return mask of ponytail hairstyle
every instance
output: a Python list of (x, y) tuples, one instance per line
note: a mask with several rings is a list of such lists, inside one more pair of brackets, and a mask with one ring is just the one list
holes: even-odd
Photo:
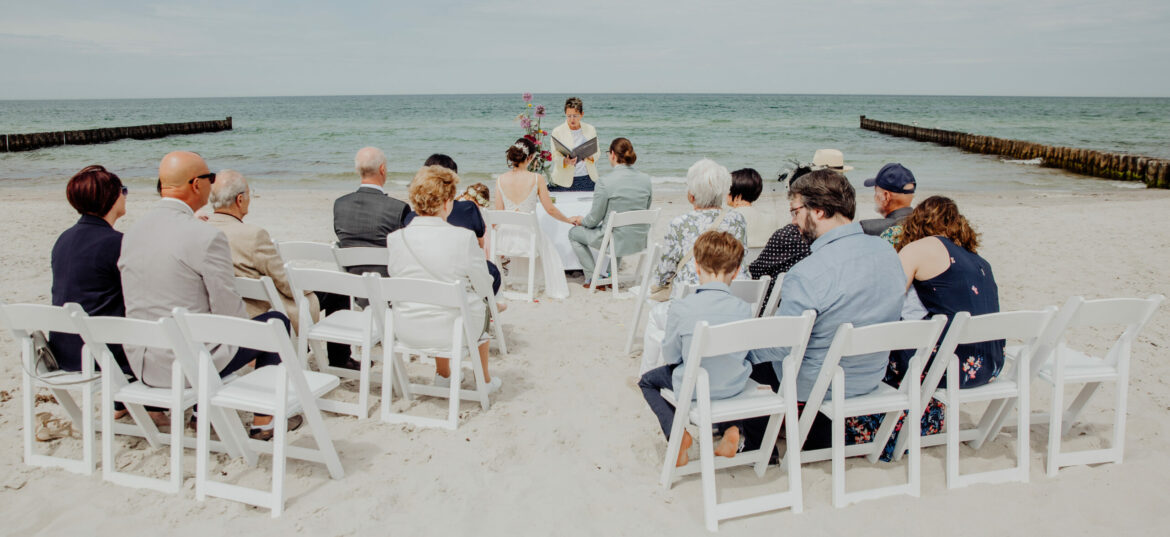
[(614, 153), (618, 164), (632, 165), (636, 162), (637, 156), (631, 142), (626, 138), (620, 137), (615, 139), (610, 143), (609, 151)]
[(507, 149), (506, 156), (509, 167), (517, 167), (521, 165), (531, 156), (537, 153), (536, 146), (534, 142), (525, 137), (521, 137), (511, 146)]

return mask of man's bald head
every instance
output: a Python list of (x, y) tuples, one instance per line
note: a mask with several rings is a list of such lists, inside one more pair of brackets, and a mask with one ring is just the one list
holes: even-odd
[(364, 183), (376, 184), (380, 186), (384, 184), (386, 176), (386, 166), (387, 160), (385, 154), (379, 149), (375, 147), (366, 147), (359, 150), (355, 157), (355, 168)]
[(196, 153), (187, 151), (174, 151), (164, 156), (159, 166), (160, 195), (165, 198), (173, 198), (187, 203), (193, 210), (197, 211), (206, 204), (211, 191), (211, 180), (198, 179), (207, 176), (211, 173), (206, 163), (202, 157)]

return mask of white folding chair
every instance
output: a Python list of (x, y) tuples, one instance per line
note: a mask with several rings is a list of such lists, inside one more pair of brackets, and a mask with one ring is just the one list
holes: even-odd
[[(853, 502), (899, 494), (920, 495), (920, 446), (920, 419), (906, 419), (900, 435), (908, 435), (909, 445), (908, 480), (903, 484), (847, 493), (845, 489), (845, 458), (866, 454), (871, 462), (876, 462), (902, 412), (908, 409), (907, 416), (919, 416), (923, 413), (920, 382), (906, 381), (897, 389), (879, 381), (877, 389), (867, 394), (846, 398), (844, 394), (844, 371), (840, 364), (842, 358), (905, 349), (915, 349), (905, 379), (919, 379), (931, 352), (946, 324), (945, 315), (936, 315), (931, 320), (890, 322), (855, 328), (850, 322), (839, 325), (800, 418), (802, 444), (807, 438), (818, 411), (832, 419), (832, 448), (801, 451), (802, 461), (808, 462), (832, 459), (833, 489), (833, 503), (835, 507), (843, 507)], [(872, 442), (845, 446), (845, 418), (879, 413), (886, 414)], [(831, 387), (832, 399), (823, 398)]]
[(383, 247), (350, 247), (346, 248), (335, 248), (334, 253), (338, 264), (344, 270), (350, 267), (368, 265), (376, 265), (385, 267), (389, 260), (388, 248)]
[(235, 288), (238, 294), (244, 299), (250, 299), (269, 303), (269, 309), (287, 316), (287, 311), (284, 305), (283, 299), (275, 287), (274, 283), (269, 276), (262, 276), (258, 279), (237, 276), (235, 279)]
[[(396, 308), (384, 308), (383, 367), (381, 418), (386, 423), (408, 423), (421, 426), (438, 427), (453, 430), (457, 428), (460, 399), (464, 397), (479, 401), (484, 411), (490, 407), (488, 388), (477, 348), (479, 327), (467, 322), (468, 314), (464, 282), (460, 281), (449, 283), (409, 278), (377, 278), (367, 274), (368, 281), (376, 288), (378, 296), (375, 303), (381, 305), (388, 301), (396, 305), (409, 303), (430, 305), (457, 310), (459, 314), (451, 326), (451, 347), (444, 349), (420, 349), (410, 347), (403, 343), (395, 327), (402, 324), (394, 319)], [(428, 384), (414, 384), (409, 381), (402, 356), (416, 355), (433, 357), (439, 352), (450, 359), (449, 387), (443, 388)], [(427, 418), (394, 411), (391, 407), (392, 386), (397, 386), (403, 399), (410, 401), (416, 394), (449, 398), (447, 419)], [(465, 355), (472, 369), (476, 386), (474, 390), (461, 390), (462, 366)]]
[(763, 309), (760, 315), (762, 317), (769, 317), (775, 315), (781, 296), (781, 289), (783, 282), (786, 273), (779, 273), (774, 284)]
[(371, 377), (371, 350), (381, 339), (381, 320), (374, 314), (375, 308), (368, 307), (360, 311), (349, 309), (335, 311), (314, 322), (309, 313), (309, 306), (305, 291), (324, 292), (370, 300), (370, 290), (363, 277), (343, 272), (286, 266), (289, 280), (298, 304), (300, 329), (297, 335), (297, 352), (302, 364), (306, 364), (310, 341), (330, 342), (356, 346), (360, 349), (360, 367), (358, 371), (330, 366), (325, 352), (314, 352), (319, 371), (344, 378), (359, 380), (358, 403), (349, 403), (327, 399), (320, 402), (320, 408), (332, 412), (343, 413), (365, 418), (369, 416), (369, 396)]
[[(614, 298), (626, 296), (620, 293), (619, 261), (616, 249), (616, 242), (613, 237), (615, 229), (628, 226), (642, 225), (650, 229), (657, 220), (661, 211), (660, 209), (648, 209), (622, 212), (611, 211), (605, 225), (603, 238), (599, 248), (599, 256), (591, 277), (590, 291), (595, 290), (598, 285), (611, 284)], [(653, 246), (648, 240), (646, 244), (640, 251), (627, 254), (622, 257), (638, 256), (639, 260), (635, 275), (640, 275), (643, 264), (650, 264)], [(604, 258), (608, 258), (610, 269), (610, 278), (600, 278)]]
[[(57, 467), (79, 474), (92, 474), (96, 466), (96, 439), (94, 417), (94, 401), (101, 377), (95, 371), (93, 360), (82, 357), (82, 370), (78, 372), (55, 371), (42, 373), (36, 370), (36, 357), (33, 344), (33, 333), (42, 330), (47, 337), (50, 332), (73, 334), (79, 333), (71, 317), (73, 313), (86, 314), (77, 303), (68, 303), (63, 306), (24, 304), (6, 304), (0, 301), (0, 317), (21, 347), (22, 432), (25, 464), (42, 467)], [(35, 390), (39, 388), (48, 388), (74, 424), (81, 427), (82, 456), (80, 460), (36, 453), (33, 447), (35, 428), (33, 417), (35, 406)], [(74, 398), (74, 392), (80, 392), (81, 403)]]
[[(751, 309), (753, 317), (760, 317), (759, 313), (764, 302), (765, 294), (771, 279), (766, 275), (757, 280), (749, 279), (739, 279), (733, 280), (729, 286), (731, 294), (748, 303)], [(679, 298), (684, 298), (694, 293), (698, 286), (691, 284), (686, 284)]]
[[(191, 346), (171, 318), (149, 321), (115, 317), (90, 317), (76, 312), (72, 317), (85, 343), (86, 357), (97, 355), (102, 371), (102, 472), (103, 480), (130, 487), (151, 489), (173, 494), (179, 492), (183, 481), (182, 452), (184, 447), (195, 448), (195, 438), (186, 438), (183, 433), (185, 411), (196, 403), (197, 395), (195, 389), (186, 387), (189, 380), (196, 379), (196, 359)], [(114, 407), (115, 401), (124, 403), (136, 425), (130, 434), (144, 437), (152, 448), (157, 449), (164, 444), (170, 444), (170, 480), (161, 480), (119, 471), (116, 462)], [(150, 387), (140, 381), (128, 382), (109, 349), (109, 345), (130, 345), (168, 350), (176, 354), (169, 388)], [(203, 415), (212, 422), (223, 441), (215, 442), (212, 448), (239, 456), (244, 453), (245, 436), (239, 433), (241, 426), (237, 416), (211, 410)], [(146, 405), (169, 408), (171, 415), (171, 434), (160, 433), (145, 409)]]
[[(274, 518), (281, 515), (284, 505), (284, 486), (286, 459), (290, 457), (324, 464), (333, 479), (341, 479), (345, 473), (317, 406), (318, 398), (340, 385), (338, 377), (329, 374), (304, 370), (282, 323), (274, 318), (263, 322), (210, 314), (192, 314), (177, 308), (173, 315), (180, 329), (199, 350), (198, 371), (198, 402), (201, 413), (208, 409), (219, 409), (248, 412), (273, 416), (274, 436), (271, 442), (247, 439), (247, 448), (272, 455), (272, 490), (266, 491), (215, 481), (209, 477), (210, 426), (205, 420), (198, 420), (197, 434), (196, 497), (201, 501), (210, 495), (268, 508)], [(259, 368), (227, 384), (214, 383), (218, 376), (206, 345), (228, 345), (279, 354), (281, 364)], [(287, 417), (301, 412), (316, 445), (315, 449), (289, 444), (287, 432)], [(240, 424), (236, 429), (241, 434), (247, 433)]]
[(754, 261), (762, 252), (764, 248), (760, 247), (755, 248), (748, 248), (745, 250), (744, 263), (750, 263)]
[[(537, 217), (534, 213), (498, 210), (484, 210), (483, 215), (486, 223), (490, 229), (490, 234), (488, 258), (498, 266), (502, 266), (501, 261), (501, 256), (518, 257), (524, 257), (528, 258), (527, 277), (527, 291), (523, 293), (518, 293), (506, 290), (508, 282), (506, 277), (503, 283), (500, 294), (510, 298), (526, 300), (530, 302), (534, 300), (535, 292), (535, 277), (537, 268), (536, 261), (541, 254), (539, 245), (538, 234), (541, 233)], [(527, 230), (529, 237), (528, 247), (524, 251), (514, 252), (502, 252), (498, 250), (497, 229), (500, 225), (519, 227)], [(546, 255), (556, 255), (554, 252)]]
[(283, 261), (294, 266), (305, 266), (311, 264), (313, 268), (329, 268), (341, 271), (345, 270), (337, 261), (335, 253), (336, 247), (331, 244), (305, 241), (284, 241), (275, 243), (278, 253)]
[[(1018, 311), (987, 314), (973, 317), (968, 312), (960, 312), (955, 315), (922, 383), (921, 402), (924, 410), (932, 397), (945, 405), (945, 432), (921, 438), (924, 446), (938, 445), (945, 442), (947, 447), (947, 488), (955, 488), (976, 483), (994, 483), (1010, 481), (1029, 482), (1029, 434), (1028, 411), (1031, 362), (1042, 342), (1042, 336), (1058, 310), (1051, 307), (1040, 311)], [(1018, 417), (1016, 447), (1016, 466), (1012, 468), (961, 475), (959, 467), (959, 443), (977, 440), (990, 426), (998, 413), (989, 406), (976, 428), (962, 429), (960, 405), (988, 401), (999, 401), (1018, 398), (1025, 405)], [(954, 351), (958, 345), (1002, 340), (1021, 341), (1023, 346), (1012, 369), (1003, 371), (995, 380), (982, 386), (960, 389), (960, 362)], [(907, 441), (906, 435), (898, 435), (894, 457), (899, 460)], [(945, 374), (947, 387), (937, 387)]]
[[(786, 470), (788, 477), (788, 491), (718, 504), (714, 470), (752, 464), (758, 477), (763, 477), (783, 422), (788, 438), (798, 438), (796, 390), (795, 380), (799, 358), (803, 356), (816, 314), (810, 310), (798, 317), (777, 317), (740, 321), (711, 327), (704, 321), (697, 323), (691, 343), (689, 356), (685, 364), (683, 382), (677, 398), (671, 390), (663, 389), (661, 393), (675, 407), (676, 411), (661, 472), (661, 485), (668, 489), (676, 477), (701, 472), (706, 528), (716, 532), (720, 520), (789, 507), (796, 513), (802, 512), (802, 497), (799, 446), (794, 442), (787, 442)], [(703, 359), (730, 353), (773, 347), (787, 347), (792, 350), (783, 363), (783, 378), (779, 394), (750, 380), (742, 393), (732, 398), (711, 400), (707, 371), (700, 366)], [(761, 416), (769, 417), (761, 447), (753, 451), (740, 453), (731, 458), (714, 458), (712, 424)], [(675, 467), (687, 423), (698, 427), (697, 434), (700, 446), (700, 460)]]
[[(1156, 293), (1144, 299), (1126, 298), (1087, 300), (1075, 295), (1062, 307), (1054, 326), (1050, 352), (1038, 356), (1033, 362), (1033, 371), (1041, 379), (1053, 385), (1051, 411), (1046, 415), (1033, 416), (1031, 422), (1048, 420), (1049, 432), (1046, 474), (1055, 477), (1060, 467), (1110, 462), (1119, 463), (1123, 461), (1124, 451), (1130, 359), (1133, 342), (1151, 318), (1165, 297)], [(1108, 448), (1068, 452), (1061, 451), (1062, 436), (1066, 435), (1091, 397), (1104, 382), (1116, 382), (1112, 438)], [(1066, 334), (1071, 329), (1113, 327), (1119, 325), (1125, 327), (1105, 355), (1098, 357), (1068, 346)], [(1068, 408), (1064, 407), (1064, 389), (1066, 384), (1084, 384)], [(992, 437), (1000, 429), (1010, 408), (1005, 407), (991, 432)]]
[(649, 251), (645, 265), (641, 267), (641, 273), (634, 314), (631, 320), (624, 352), (629, 355), (635, 340), (638, 336), (638, 331), (642, 322), (642, 313), (650, 307), (658, 303), (649, 299), (652, 277), (654, 270), (654, 262), (658, 257), (659, 253), (663, 251), (662, 243), (655, 243)]

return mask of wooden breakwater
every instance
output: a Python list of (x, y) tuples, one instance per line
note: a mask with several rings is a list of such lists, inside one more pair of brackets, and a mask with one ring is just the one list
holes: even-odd
[(180, 123), (172, 123), (96, 129), (1, 135), (3, 150), (7, 152), (25, 151), (48, 147), (66, 145), (79, 145), (104, 143), (127, 138), (136, 139), (150, 139), (176, 135), (223, 131), (232, 129), (232, 117), (228, 116), (224, 120), (220, 120)]
[(985, 154), (994, 154), (1021, 160), (1041, 159), (1041, 165), (1101, 178), (1144, 182), (1147, 187), (1170, 188), (1170, 160), (1136, 155), (1040, 144), (1024, 141), (906, 125), (869, 119), (863, 114), (860, 118), (860, 128), (868, 130), (948, 146), (953, 146), (967, 151)]

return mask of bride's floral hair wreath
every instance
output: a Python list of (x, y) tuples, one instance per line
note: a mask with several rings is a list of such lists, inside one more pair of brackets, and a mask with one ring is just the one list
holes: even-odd
[(506, 157), (510, 167), (516, 167), (522, 165), (532, 155), (536, 153), (537, 148), (534, 142), (526, 137), (521, 137), (506, 150)]
[(523, 151), (524, 155), (527, 156), (529, 155), (529, 149), (522, 144), (518, 142), (512, 146)]

